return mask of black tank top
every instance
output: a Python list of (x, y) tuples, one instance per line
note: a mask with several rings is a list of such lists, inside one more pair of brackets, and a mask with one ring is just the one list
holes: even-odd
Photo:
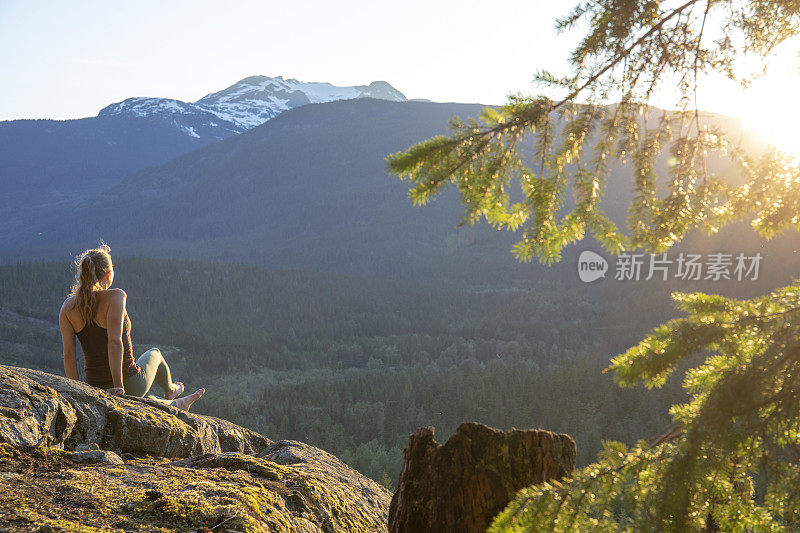
[[(113, 379), (110, 369), (108, 357), (108, 336), (107, 329), (101, 327), (93, 320), (91, 324), (85, 325), (76, 335), (80, 342), (85, 358), (85, 381), (90, 385), (103, 389), (108, 389), (114, 387)], [(130, 320), (126, 311), (124, 315), (122, 337), (123, 346), (122, 377), (129, 377), (139, 372), (140, 368), (133, 358), (132, 346), (130, 334)]]

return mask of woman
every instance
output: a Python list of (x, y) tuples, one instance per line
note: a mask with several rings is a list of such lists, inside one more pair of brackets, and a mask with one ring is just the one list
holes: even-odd
[[(179, 398), (184, 389), (182, 382), (172, 382), (170, 370), (159, 349), (151, 348), (134, 362), (130, 332), (130, 320), (126, 310), (126, 293), (120, 288), (110, 289), (114, 276), (109, 247), (101, 242), (98, 248), (84, 251), (75, 261), (77, 269), (75, 282), (59, 313), (59, 321), (62, 337), (65, 371), (68, 378), (78, 380), (75, 336), (80, 341), (85, 357), (85, 382), (114, 395), (126, 394), (151, 398), (188, 411), (191, 405), (204, 394), (205, 389), (200, 389), (191, 395)], [(154, 382), (164, 391), (163, 399), (149, 393)]]

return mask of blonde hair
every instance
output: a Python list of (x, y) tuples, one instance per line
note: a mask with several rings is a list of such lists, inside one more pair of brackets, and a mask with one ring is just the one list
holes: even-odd
[(70, 295), (76, 295), (76, 300), (74, 306), (78, 308), (80, 315), (87, 325), (91, 324), (96, 310), (96, 293), (101, 280), (113, 269), (109, 247), (101, 240), (97, 248), (86, 250), (77, 256), (75, 260), (76, 273), (75, 281), (70, 290)]

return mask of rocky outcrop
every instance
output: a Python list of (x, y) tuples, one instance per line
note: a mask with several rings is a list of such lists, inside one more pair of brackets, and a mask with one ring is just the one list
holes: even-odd
[(355, 471), (327, 452), (296, 441), (273, 441), (226, 421), (189, 413), (141, 398), (115, 397), (81, 383), (37, 371), (0, 366), (0, 530), (29, 531), (40, 525), (64, 530), (309, 532), (385, 532), (391, 495), (381, 486)]
[(408, 446), (405, 450), (398, 488), (392, 500), (389, 513), (389, 533), (439, 532), (444, 533), (484, 533), (494, 517), (503, 510), (520, 488), (570, 474), (574, 468), (577, 447), (571, 436), (540, 430), (519, 430), (501, 431), (478, 423), (464, 422), (444, 445), (435, 442), (433, 427), (419, 428), (410, 436)]
[(15, 445), (40, 446), (73, 449), (83, 445), (96, 444), (102, 449), (174, 458), (206, 453), (234, 452), (253, 453), (261, 451), (271, 444), (270, 440), (254, 432), (223, 420), (197, 415), (150, 400), (131, 397), (113, 397), (98, 389), (83, 383), (39, 371), (0, 365), (0, 441)]
[(296, 513), (310, 517), (326, 531), (340, 531), (355, 532), (362, 531), (377, 532), (386, 530), (388, 507), (390, 495), (382, 486), (350, 469), (334, 456), (318, 448), (296, 441), (278, 441), (253, 457), (239, 453), (209, 454), (187, 459), (171, 464), (193, 468), (222, 468), (233, 471), (237, 470), (246, 471), (254, 476), (280, 483), (290, 492), (284, 501)]

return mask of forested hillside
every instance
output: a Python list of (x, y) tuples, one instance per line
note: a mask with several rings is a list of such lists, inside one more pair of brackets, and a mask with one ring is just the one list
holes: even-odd
[[(444, 133), (448, 119), (455, 115), (465, 118), (478, 115), (484, 106), (361, 99), (302, 106), (285, 112), (261, 126), (132, 175), (110, 189), (40, 219), (13, 232), (0, 235), (1, 261), (35, 258), (65, 259), (103, 238), (118, 253), (224, 262), (241, 262), (279, 269), (300, 269), (440, 284), (512, 286), (537, 278), (575, 279), (570, 269), (547, 269), (535, 263), (520, 265), (509, 252), (518, 235), (495, 230), (485, 224), (458, 227), (462, 213), (455, 191), (448, 191), (429, 208), (413, 207), (407, 198), (408, 185), (387, 174), (385, 156), (432, 135)], [(796, 234), (776, 244), (763, 245), (748, 228), (739, 228), (724, 235), (690, 239), (681, 247), (696, 252), (761, 250), (766, 254), (783, 253)], [(632, 188), (629, 169), (615, 166), (610, 177), (604, 206), (613, 220), (624, 223)], [(731, 180), (737, 179), (729, 164), (714, 159), (709, 163)], [(724, 124), (731, 130), (739, 126), (732, 120)], [(666, 157), (657, 164), (667, 165)]]
[(224, 135), (199, 138), (187, 135), (162, 121), (147, 117), (102, 116), (73, 120), (21, 120), (0, 122), (0, 230), (6, 235), (22, 232), (31, 224), (38, 222), (57, 210), (71, 207), (81, 200), (94, 195), (120, 182), (126, 175), (146, 167), (164, 163), (181, 154), (234, 134), (228, 131)]
[(165, 163), (180, 155), (230, 137), (266, 121), (291, 107), (334, 99), (364, 97), (404, 100), (404, 96), (386, 82), (374, 82), (368, 86), (336, 87), (326, 83), (306, 83), (291, 79), (251, 76), (221, 91), (206, 96), (196, 104), (163, 98), (132, 98), (107, 106), (97, 116), (70, 120), (24, 120), (0, 121), (0, 234), (7, 236), (18, 233), (24, 234), (30, 224), (40, 222), (58, 210), (66, 213), (79, 203), (121, 182), (127, 175), (148, 167)]
[[(669, 281), (647, 281), (647, 260), (639, 280), (615, 281), (613, 256), (605, 279), (586, 285), (577, 280), (577, 254), (600, 247), (588, 239), (569, 249), (557, 267), (518, 263), (509, 251), (517, 236), (482, 225), (456, 228), (462, 213), (455, 194), (445, 194), (436, 209), (412, 207), (406, 197), (407, 185), (386, 175), (384, 156), (443, 129), (448, 117), (476, 115), (483, 106), (363, 100), (301, 106), (249, 131), (132, 175), (108, 190), (0, 238), (0, 362), (62, 372), (56, 315), (73, 275), (66, 259), (104, 238), (115, 256), (115, 285), (126, 289), (137, 354), (159, 345), (186, 386), (209, 389), (198, 410), (240, 423), (275, 439), (295, 438), (327, 449), (371, 477), (389, 483), (397, 476), (407, 435), (418, 426), (433, 425), (445, 437), (464, 419), (501, 427), (540, 427), (574, 436), (580, 465), (595, 457), (602, 438), (629, 442), (658, 433), (669, 420), (665, 410), (681, 393), (677, 382), (657, 393), (619, 389), (602, 370), (611, 357), (633, 345), (653, 327), (674, 315), (667, 294), (673, 290), (704, 290), (736, 296), (752, 296), (788, 282), (800, 266), (796, 232), (765, 244), (743, 225), (731, 227), (711, 237), (692, 232), (672, 253), (762, 253), (758, 280), (685, 281), (670, 275)], [(631, 189), (624, 172), (614, 172), (605, 205), (612, 218), (623, 220)], [(57, 262), (26, 262), (44, 257), (59, 258)]]
[[(570, 434), (577, 440), (581, 465), (593, 458), (602, 439), (633, 440), (658, 433), (669, 420), (665, 410), (681, 393), (677, 382), (656, 393), (636, 389), (620, 390), (603, 370), (610, 356), (636, 342), (648, 330), (673, 314), (666, 295), (675, 283), (613, 282), (585, 285), (549, 279), (533, 280), (514, 289), (449, 290), (434, 286), (297, 271), (273, 271), (249, 265), (205, 263), (131, 256), (115, 258), (115, 285), (126, 289), (136, 356), (151, 346), (160, 346), (187, 387), (205, 386), (208, 390), (196, 410), (242, 424), (275, 439), (299, 439), (327, 449), (361, 471), (387, 484), (396, 478), (407, 437), (418, 426), (433, 425), (446, 437), (463, 420), (475, 420), (499, 427), (540, 427)], [(72, 278), (71, 265), (61, 262), (35, 262), (0, 266), (0, 362), (63, 373), (57, 314)], [(733, 283), (713, 284), (714, 289), (735, 294), (760, 290), (775, 279), (753, 284)]]

